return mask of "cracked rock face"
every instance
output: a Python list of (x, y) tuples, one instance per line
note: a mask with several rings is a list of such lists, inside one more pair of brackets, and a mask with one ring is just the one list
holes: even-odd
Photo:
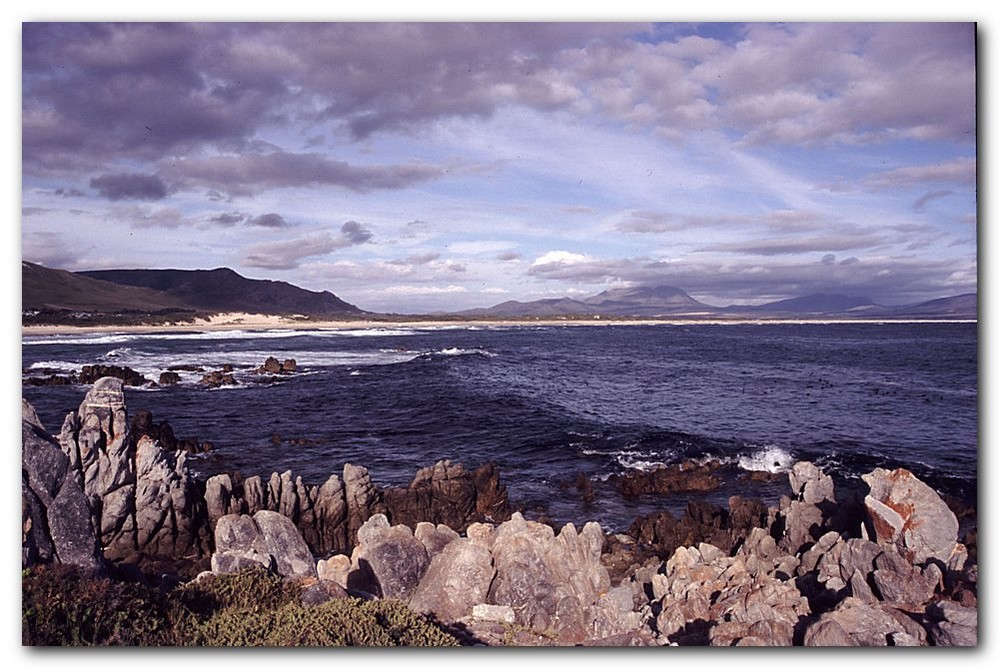
[(874, 534), (874, 540), (879, 543), (894, 544), (913, 564), (922, 564), (931, 558), (947, 564), (956, 548), (959, 525), (954, 514), (932, 488), (905, 469), (887, 470), (879, 468), (861, 477), (870, 486), (871, 491), (865, 498), (865, 506)]
[(128, 437), (128, 426), (122, 380), (114, 377), (104, 377), (96, 381), (76, 412), (68, 414), (58, 440), (62, 449), (69, 459), (69, 466), (80, 482), (96, 516), (100, 540), (109, 558), (135, 553), (135, 511), (134, 502), (136, 481), (135, 458)]

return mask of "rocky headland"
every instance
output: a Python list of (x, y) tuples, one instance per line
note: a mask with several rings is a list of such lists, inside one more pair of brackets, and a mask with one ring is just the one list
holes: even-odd
[[(67, 416), (57, 435), (47, 431), (28, 402), (22, 404), (22, 564), (25, 569), (51, 564), (70, 565), (100, 577), (141, 579), (165, 589), (186, 582), (201, 583), (247, 569), (278, 575), (295, 588), (302, 605), (317, 606), (332, 600), (397, 600), (464, 643), (492, 645), (563, 645), (974, 646), (978, 643), (976, 531), (959, 538), (959, 519), (939, 495), (907, 470), (876, 469), (863, 477), (867, 493), (838, 500), (832, 479), (809, 461), (796, 463), (788, 473), (789, 493), (773, 508), (755, 500), (731, 497), (727, 509), (703, 502), (690, 502), (680, 519), (664, 511), (638, 518), (626, 532), (608, 534), (596, 522), (558, 527), (525, 517), (509, 498), (495, 464), (470, 469), (445, 460), (418, 471), (409, 486), (379, 488), (364, 467), (350, 464), (319, 484), (308, 484), (288, 470), (266, 478), (229, 473), (197, 480), (169, 429), (142, 411), (128, 418), (122, 377), (97, 378), (78, 409)], [(672, 471), (618, 482), (621, 494), (675, 494), (712, 486), (712, 472), (687, 463)]]

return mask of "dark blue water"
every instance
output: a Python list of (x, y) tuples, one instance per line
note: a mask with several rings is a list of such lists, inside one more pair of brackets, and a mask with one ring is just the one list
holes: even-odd
[[(607, 482), (608, 475), (696, 458), (715, 457), (727, 463), (725, 486), (704, 498), (724, 504), (730, 494), (744, 494), (773, 504), (788, 484), (751, 484), (740, 479), (749, 470), (781, 471), (798, 459), (812, 459), (847, 484), (876, 466), (907, 467), (940, 491), (974, 502), (977, 476), (977, 325), (976, 324), (810, 324), (465, 328), (234, 332), (26, 337), (22, 351), (26, 374), (43, 367), (70, 371), (92, 363), (127, 365), (154, 379), (170, 365), (197, 364), (211, 370), (232, 363), (240, 386), (209, 391), (196, 383), (202, 374), (185, 373), (179, 386), (126, 390), (129, 410), (149, 409), (157, 420), (168, 420), (178, 436), (213, 442), (215, 452), (191, 460), (199, 476), (228, 471), (267, 475), (289, 469), (308, 483), (320, 483), (348, 462), (365, 465), (379, 485), (407, 484), (417, 469), (445, 458), (471, 466), (496, 460), (512, 499), (559, 521), (599, 520), (608, 527), (622, 528), (639, 512), (682, 509), (689, 497), (623, 500)], [(57, 432), (65, 414), (79, 405), (86, 387), (23, 387), (50, 431)], [(251, 373), (269, 355), (297, 360), (301, 373), (279, 379)], [(573, 482), (581, 471), (593, 482), (598, 501), (586, 506)]]

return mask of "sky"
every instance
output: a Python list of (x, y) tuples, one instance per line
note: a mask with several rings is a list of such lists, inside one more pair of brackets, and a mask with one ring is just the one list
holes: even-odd
[(952, 22), (663, 23), (585, 22), (477, 23), (23, 23), (21, 29), (21, 258), (59, 269), (230, 267), (245, 276), (329, 291), (366, 310), (411, 313), (484, 307), (508, 300), (590, 296), (611, 287), (669, 284), (710, 305), (755, 304), (820, 292), (867, 296), (882, 304), (897, 305), (977, 291), (976, 25)]

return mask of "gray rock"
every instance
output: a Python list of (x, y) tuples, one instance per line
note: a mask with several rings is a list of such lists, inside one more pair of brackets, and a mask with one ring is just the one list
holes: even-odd
[(424, 546), (427, 551), (429, 557), (432, 558), (439, 553), (450, 543), (459, 537), (458, 532), (443, 524), (434, 525), (428, 522), (419, 522), (414, 531), (414, 535)]
[(80, 483), (69, 466), (69, 459), (54, 440), (44, 431), (32, 406), (22, 400), (22, 566), (26, 567), (40, 563), (53, 561), (77, 566), (94, 573), (102, 571), (104, 567), (93, 511)]
[(784, 532), (778, 543), (784, 552), (795, 554), (809, 547), (821, 536), (825, 534), (823, 513), (817, 505), (802, 501), (792, 501), (780, 514), (780, 518), (784, 525)]
[(213, 565), (246, 562), (256, 562), (266, 566), (270, 565), (276, 573), (285, 576), (317, 576), (316, 566), (308, 547), (291, 520), (277, 512), (262, 510), (252, 516), (240, 515), (229, 515), (221, 517), (216, 525), (215, 538), (216, 552), (212, 558)]
[(942, 572), (936, 564), (931, 563), (924, 569), (911, 565), (908, 561), (893, 550), (887, 550), (875, 559), (876, 568), (873, 574), (873, 579), (880, 598), (898, 607), (913, 611), (923, 610), (924, 606), (932, 597), (937, 587), (942, 582)]
[(904, 556), (915, 564), (922, 564), (931, 558), (946, 564), (955, 549), (959, 526), (956, 517), (936, 492), (907, 470), (901, 469), (890, 471), (879, 468), (861, 477), (870, 487), (870, 492), (865, 498), (865, 505), (876, 542), (895, 545)]
[(80, 482), (93, 510), (101, 515), (95, 521), (106, 556), (113, 558), (132, 555), (136, 551), (134, 511), (128, 499), (134, 495), (135, 477), (135, 455), (128, 438), (128, 425), (122, 379), (104, 376), (96, 381), (82, 402), (77, 413), (71, 413), (64, 423), (59, 439), (62, 450), (69, 457), (69, 467)]
[(823, 502), (835, 502), (834, 486), (832, 478), (821, 471), (815, 464), (805, 461), (801, 461), (794, 464), (789, 473), (789, 482), (793, 492), (797, 495), (798, 500), (810, 504), (819, 504)]
[[(134, 511), (136, 544), (139, 552), (148, 556), (175, 557), (203, 553), (206, 549), (206, 535), (198, 520), (205, 501), (199, 494), (196, 484), (186, 465), (186, 452), (170, 453), (163, 450), (149, 436), (142, 436), (136, 448), (136, 481), (134, 499), (122, 498), (117, 500), (121, 507), (114, 516), (123, 517), (130, 511)], [(113, 494), (105, 495), (106, 505), (112, 499)]]
[(375, 514), (368, 519), (358, 531), (358, 543), (352, 555), (352, 572), (347, 579), (349, 588), (367, 591), (380, 596), (408, 602), (416, 589), (430, 562), (423, 544), (413, 536), (412, 530), (404, 525), (390, 526), (384, 514)]
[[(809, 646), (833, 645), (876, 646), (887, 646), (890, 642), (890, 636), (898, 633), (909, 634), (908, 630), (891, 614), (876, 604), (870, 604), (853, 597), (847, 597), (833, 610), (823, 614), (805, 630), (804, 645)], [(842, 635), (841, 631), (849, 637), (849, 641)]]
[(941, 646), (951, 646), (970, 647), (978, 645), (978, 612), (976, 608), (964, 607), (953, 601), (939, 601), (927, 607), (927, 615), (933, 621), (929, 628), (929, 636), (934, 645)]
[[(475, 606), (485, 604), (494, 573), (491, 555), (486, 547), (467, 538), (457, 538), (450, 542), (431, 559), (428, 569), (421, 579), (409, 603), (409, 607), (416, 612), (432, 612), (441, 620), (450, 622), (469, 615), (484, 616), (474, 612)], [(511, 613), (509, 622), (513, 622), (513, 610), (505, 606)]]
[(515, 615), (513, 610), (510, 606), (506, 606), (485, 604), (476, 604), (472, 609), (472, 616), (475, 618), (488, 621), (492, 621), (511, 624), (515, 622)]
[(378, 491), (374, 485), (366, 468), (345, 463), (343, 473), (343, 481), (347, 512), (347, 528), (348, 540), (353, 546), (357, 541), (357, 533), (359, 529), (371, 516), (379, 498)]

